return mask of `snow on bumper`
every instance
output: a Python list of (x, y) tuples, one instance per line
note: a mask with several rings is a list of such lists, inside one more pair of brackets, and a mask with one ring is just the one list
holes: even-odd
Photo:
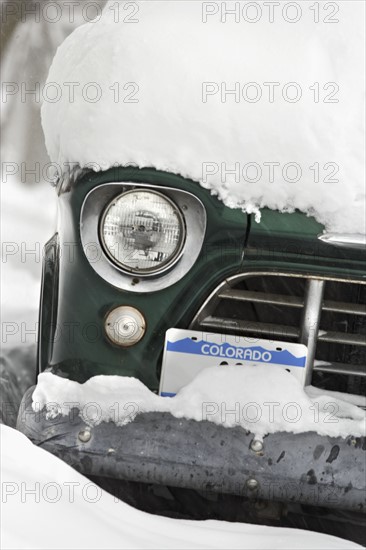
[(282, 432), (268, 435), (264, 438), (262, 451), (256, 452), (250, 447), (254, 435), (240, 427), (229, 428), (206, 421), (179, 419), (166, 412), (152, 412), (139, 414), (134, 421), (121, 427), (108, 421), (91, 428), (86, 425), (75, 409), (72, 414), (49, 419), (44, 408), (40, 413), (32, 410), (33, 387), (24, 396), (18, 420), (17, 428), (36, 444), (57, 456), (83, 474), (187, 488), (203, 491), (212, 491), (262, 499), (298, 502), (319, 506), (366, 511), (366, 437), (337, 438), (318, 435), (314, 432), (295, 434)]

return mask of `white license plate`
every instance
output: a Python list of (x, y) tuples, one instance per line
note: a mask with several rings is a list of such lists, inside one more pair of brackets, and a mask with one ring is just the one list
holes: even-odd
[(192, 381), (194, 377), (206, 367), (222, 365), (249, 365), (255, 363), (268, 365), (268, 368), (285, 368), (289, 371), (304, 385), (305, 381), (305, 368), (307, 353), (307, 347), (302, 344), (227, 335), (223, 334), (177, 329), (171, 328), (166, 333), (161, 378), (159, 392), (160, 396), (172, 397), (183, 387)]

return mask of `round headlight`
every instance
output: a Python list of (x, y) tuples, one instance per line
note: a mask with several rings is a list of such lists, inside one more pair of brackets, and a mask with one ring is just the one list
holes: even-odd
[(135, 189), (124, 193), (116, 198), (107, 206), (102, 219), (100, 232), (102, 243), (107, 254), (120, 268), (132, 274), (141, 275), (158, 273), (168, 268), (179, 259), (184, 246), (185, 236), (185, 227), (183, 217), (177, 206), (167, 197), (157, 192), (139, 189)]

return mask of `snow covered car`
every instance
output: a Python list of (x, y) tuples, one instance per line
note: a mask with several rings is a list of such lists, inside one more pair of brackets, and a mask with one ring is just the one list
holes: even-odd
[[(359, 2), (344, 2), (339, 25), (315, 24), (311, 6), (295, 26), (285, 17), (276, 23), (238, 24), (234, 17), (215, 17), (217, 5), (208, 1), (138, 1), (132, 25), (129, 2), (108, 3), (100, 20), (79, 27), (56, 52), (47, 83), (58, 91), (56, 100), (42, 102), (42, 120), (49, 157), (58, 167), (59, 218), (57, 229), (45, 247), (39, 334), (39, 375), (37, 386), (25, 395), (17, 427), (35, 442), (92, 478), (148, 485), (207, 495), (205, 510), (216, 495), (229, 495), (250, 521), (281, 522), (289, 509), (313, 516), (322, 528), (327, 512), (352, 524), (355, 514), (365, 510), (365, 344), (365, 200), (362, 127), (364, 6)], [(198, 499), (186, 499), (197, 514)], [(116, 18), (115, 6), (126, 11)]]
[[(161, 372), (167, 332), (170, 328), (193, 331), (209, 340), (213, 333), (246, 337), (248, 342), (303, 343), (307, 349), (307, 359), (303, 366), (304, 383), (348, 395), (356, 404), (365, 390), (365, 257), (355, 243), (336, 243), (318, 238), (323, 226), (301, 213), (287, 214), (266, 210), (259, 225), (239, 209), (230, 209), (194, 181), (152, 169), (116, 168), (100, 173), (88, 171), (64, 178), (58, 187), (60, 217), (57, 231), (45, 247), (39, 333), (39, 372), (47, 371), (81, 383), (97, 375), (115, 375), (139, 378), (152, 392), (171, 395), (178, 390), (161, 386)], [(79, 414), (52, 417), (46, 412), (31, 411), (32, 389), (25, 396), (17, 427), (37, 443), (88, 475), (239, 495), (266, 501), (298, 502), (309, 505), (363, 511), (365, 504), (365, 437), (329, 437), (315, 433), (273, 433), (260, 440), (240, 427), (229, 428), (209, 422), (178, 419), (165, 412), (142, 413), (124, 427), (105, 421), (90, 429)], [(220, 355), (216, 350), (210, 358), (213, 365), (241, 364), (237, 357)], [(184, 365), (180, 365), (171, 375), (179, 378)], [(329, 408), (329, 422), (338, 421)], [(193, 365), (199, 356), (190, 355)]]

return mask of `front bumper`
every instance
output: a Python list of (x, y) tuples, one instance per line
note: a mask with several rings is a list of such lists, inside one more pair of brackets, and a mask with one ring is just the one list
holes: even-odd
[(264, 437), (264, 449), (259, 454), (249, 448), (254, 436), (240, 427), (226, 428), (206, 421), (200, 422), (176, 418), (168, 413), (145, 413), (138, 415), (134, 421), (124, 426), (117, 426), (111, 422), (88, 428), (75, 408), (68, 416), (59, 416), (51, 420), (46, 417), (46, 411), (36, 412), (32, 410), (33, 387), (25, 393), (19, 414), (17, 428), (36, 444), (55, 455), (86, 476), (98, 476), (205, 491), (233, 494), (251, 498), (287, 502), (297, 502), (315, 506), (366, 511), (366, 438), (333, 438), (321, 436), (313, 432), (301, 434), (277, 433)]

